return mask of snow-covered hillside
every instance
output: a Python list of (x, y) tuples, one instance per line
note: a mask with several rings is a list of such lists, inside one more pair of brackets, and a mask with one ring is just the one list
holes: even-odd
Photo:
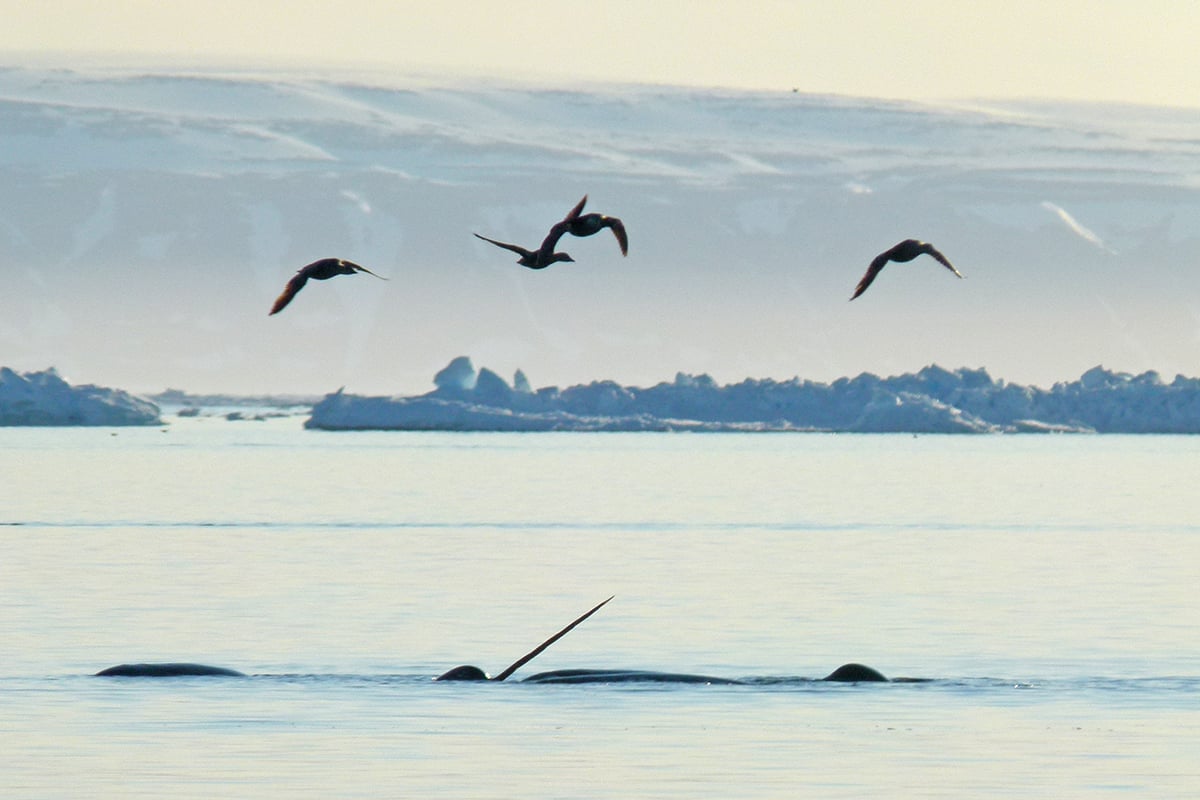
[[(736, 382), (747, 375), (830, 379), (862, 372), (897, 374), (930, 363), (982, 364), (1011, 380), (1047, 386), (1101, 362), (1128, 371), (1196, 374), (1200, 352), (1200, 111), (1019, 104), (941, 107), (834, 97), (641, 86), (542, 87), (282, 74), (80, 71), (12, 68), (0, 70), (0, 258), (6, 280), (0, 299), (0, 345), (7, 363), (23, 370), (54, 362), (74, 374), (143, 391), (182, 385), (193, 391), (254, 393), (323, 392), (341, 385), (368, 392), (415, 392), (438, 365), (462, 351), (509, 370), (520, 364), (564, 386), (601, 374), (643, 385), (680, 369)], [(624, 218), (631, 240), (627, 259), (608, 235), (564, 242), (577, 262), (533, 273), (471, 232), (532, 246), (586, 192), (590, 209)], [(933, 240), (968, 278), (957, 282), (927, 259), (889, 267), (861, 299), (845, 302), (871, 256), (907, 236)], [(345, 277), (309, 286), (276, 318), (265, 313), (294, 269), (328, 254), (352, 259), (391, 279)]]

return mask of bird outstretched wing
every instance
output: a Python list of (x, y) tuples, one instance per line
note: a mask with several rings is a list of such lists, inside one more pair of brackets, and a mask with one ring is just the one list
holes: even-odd
[(866, 272), (858, 283), (850, 300), (852, 300), (863, 294), (888, 262), (890, 258), (890, 250), (875, 257), (870, 264)]
[(626, 231), (622, 222), (619, 218), (611, 217), (604, 217), (604, 224), (611, 229), (618, 243), (623, 256), (627, 256), (628, 248), (628, 241)]
[(269, 316), (276, 314), (283, 310), (292, 300), (295, 296), (304, 286), (308, 280), (308, 276), (306, 272), (302, 270), (294, 275), (288, 282), (283, 291), (276, 299), (269, 313)]
[(580, 215), (584, 208), (588, 199), (588, 195), (586, 193), (572, 210), (568, 213), (564, 219), (564, 221), (569, 222), (575, 219)]
[(476, 237), (499, 247), (509, 250), (522, 256), (532, 256), (533, 252), (523, 247), (513, 244), (501, 242), (475, 233)]
[(925, 252), (931, 256), (961, 279), (964, 277), (951, 263), (943, 254), (931, 245), (927, 245)]
[(543, 259), (549, 258), (555, 251), (558, 242), (569, 230), (573, 221), (577, 219), (585, 206), (588, 198), (586, 193), (582, 198), (567, 214), (563, 219), (552, 225), (538, 250)]
[(342, 260), (342, 263), (356, 271), (368, 274), (385, 281), (390, 279), (373, 272), (367, 268), (350, 261)]

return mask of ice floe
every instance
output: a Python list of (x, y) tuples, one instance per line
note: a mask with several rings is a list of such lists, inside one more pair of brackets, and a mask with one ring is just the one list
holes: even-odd
[(152, 425), (161, 423), (159, 409), (154, 403), (121, 390), (91, 385), (72, 386), (52, 368), (38, 372), (17, 373), (6, 366), (0, 369), (0, 426), (107, 426)]
[[(1051, 432), (1152, 433), (1200, 433), (1200, 380), (1179, 376), (1167, 384), (1154, 372), (1133, 375), (1094, 367), (1075, 381), (1056, 384), (1047, 390), (993, 379), (984, 369), (946, 369), (933, 365), (914, 373), (882, 378), (869, 373), (825, 383), (802, 380), (752, 380), (721, 386), (706, 375), (678, 374), (673, 381), (645, 388), (622, 386), (610, 380), (562, 388), (517, 391), (490, 369), (475, 370), (469, 358), (459, 356), (437, 375), (433, 392), (411, 397), (360, 396), (339, 391), (316, 403), (306, 427), (325, 429), (508, 431), (804, 431), (942, 433)], [(529, 385), (523, 373), (518, 373), (522, 385)]]

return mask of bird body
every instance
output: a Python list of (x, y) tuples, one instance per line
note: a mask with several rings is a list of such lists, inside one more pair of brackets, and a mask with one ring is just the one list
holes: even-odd
[(275, 301), (268, 316), (278, 313), (286, 307), (310, 279), (319, 280), (326, 280), (339, 275), (346, 275), (364, 272), (386, 281), (386, 279), (355, 263), (339, 258), (324, 258), (313, 262), (301, 268), (288, 282), (283, 291)]
[(854, 290), (851, 301), (861, 295), (871, 284), (880, 272), (889, 261), (900, 262), (908, 262), (924, 254), (928, 254), (960, 278), (964, 277), (951, 263), (948, 259), (931, 244), (914, 239), (906, 239), (880, 254), (873, 259), (864, 275)]

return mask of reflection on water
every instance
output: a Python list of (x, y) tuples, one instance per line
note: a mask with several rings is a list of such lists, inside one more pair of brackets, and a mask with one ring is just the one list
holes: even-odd
[[(786, 435), (462, 434), (331, 434), (302, 431), (296, 418), (256, 423), (197, 418), (143, 430), (0, 430), (0, 469), (6, 477), (0, 529), (0, 742), (12, 796), (465, 797), (928, 796), (1193, 796), (1199, 783), (1191, 755), (1200, 729), (1200, 654), (1194, 644), (1200, 532), (1190, 501), (1200, 473), (1199, 440), (1182, 437), (942, 437)], [(749, 685), (612, 684), (608, 685), (436, 684), (431, 677), (464, 662), (497, 672), (609, 593), (617, 598), (515, 675), (578, 667), (650, 669), (738, 678)], [(101, 667), (136, 661), (195, 661), (236, 668), (251, 678), (143, 680), (90, 678)], [(848, 660), (931, 682), (835, 685), (812, 681)]]

